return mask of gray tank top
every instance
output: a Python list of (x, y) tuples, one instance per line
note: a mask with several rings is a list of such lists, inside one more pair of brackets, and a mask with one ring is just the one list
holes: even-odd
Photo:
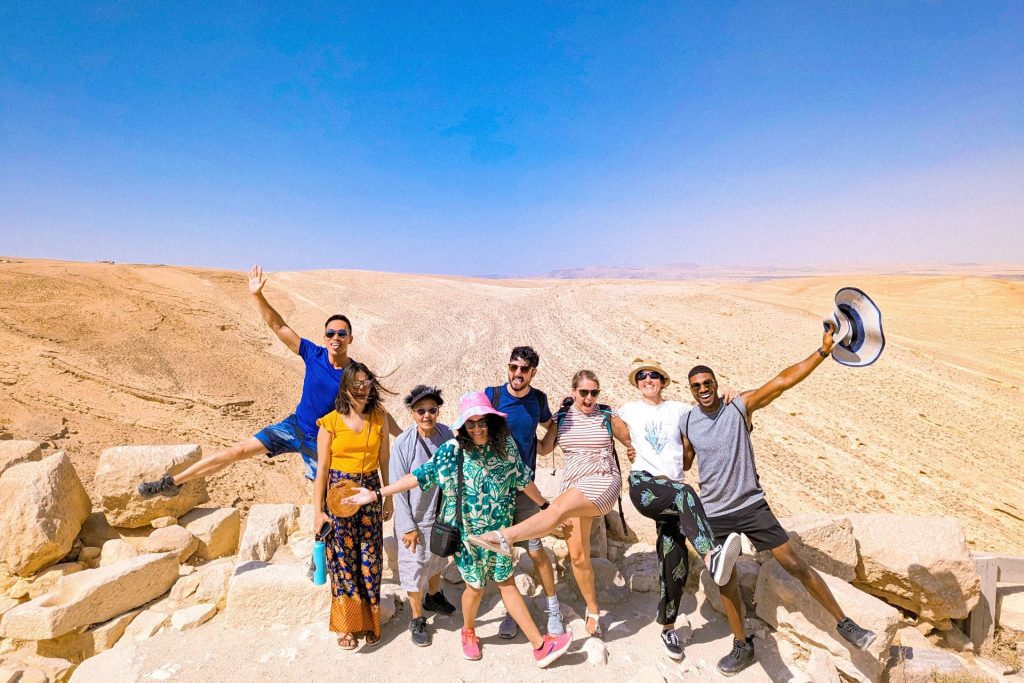
[(699, 466), (700, 484), (700, 498), (708, 517), (721, 516), (740, 509), (764, 497), (755, 466), (752, 447), (746, 423), (747, 411), (742, 398), (737, 397), (729, 404), (723, 404), (714, 414), (706, 414), (696, 405), (680, 419), (680, 429), (693, 446)]

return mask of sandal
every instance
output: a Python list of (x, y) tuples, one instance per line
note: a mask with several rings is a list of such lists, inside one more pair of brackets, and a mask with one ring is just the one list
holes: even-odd
[(593, 630), (586, 628), (589, 635), (599, 638), (599, 639), (603, 637), (603, 630), (601, 626), (599, 613), (591, 613), (588, 609), (585, 613), (585, 623), (592, 620), (594, 622), (594, 626)]
[(504, 535), (501, 533), (505, 528), (494, 530), (493, 533), (498, 537), (498, 544), (484, 539), (482, 535), (470, 535), (466, 538), (470, 544), (490, 551), (503, 556), (515, 559), (515, 554), (514, 549), (508, 542)]
[(372, 634), (371, 632), (365, 632), (364, 642), (365, 646), (373, 646), (379, 643), (381, 639), (381, 636)]
[(337, 643), (340, 648), (344, 650), (354, 650), (358, 644), (356, 637), (349, 632), (338, 637)]

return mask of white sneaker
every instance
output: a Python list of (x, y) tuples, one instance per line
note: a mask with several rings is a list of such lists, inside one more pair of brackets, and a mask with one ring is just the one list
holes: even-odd
[(718, 546), (711, 551), (708, 565), (708, 569), (715, 583), (720, 586), (725, 585), (730, 578), (741, 549), (741, 542), (740, 535), (736, 533), (731, 533), (722, 545)]

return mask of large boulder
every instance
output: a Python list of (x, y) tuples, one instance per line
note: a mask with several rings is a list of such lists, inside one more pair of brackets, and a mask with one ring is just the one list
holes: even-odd
[(223, 617), (227, 625), (235, 627), (270, 626), (276, 624), (291, 626), (322, 622), (329, 617), (331, 606), (330, 582), (317, 586), (307, 578), (306, 567), (296, 564), (271, 565), (256, 560), (238, 565), (229, 581), (227, 599)]
[(0, 477), (8, 469), (13, 466), (26, 462), (39, 461), (42, 457), (42, 451), (39, 443), (35, 441), (19, 440), (10, 440), (6, 441), (0, 441)]
[(889, 683), (932, 683), (938, 680), (963, 681), (984, 681), (984, 678), (979, 679), (972, 676), (971, 667), (963, 658), (952, 652), (929, 648), (894, 646), (887, 672)]
[(63, 659), (77, 663), (113, 647), (122, 636), (130, 623), (140, 613), (137, 609), (80, 632), (76, 630), (57, 638), (35, 641), (35, 650), (38, 655)]
[(111, 566), (130, 558), (137, 557), (140, 553), (129, 543), (119, 538), (115, 538), (105, 542), (101, 549), (101, 554), (98, 563), (100, 567)]
[(189, 482), (174, 496), (157, 496), (145, 500), (135, 491), (139, 483), (159, 479), (167, 473), (176, 474), (201, 459), (201, 448), (195, 445), (174, 445), (170, 446), (121, 446), (106, 449), (101, 453), (94, 481), (96, 493), (108, 522), (115, 527), (137, 528), (149, 525), (155, 519), (166, 516), (179, 517), (193, 508), (209, 500), (204, 479), (200, 478)]
[(825, 574), (821, 576), (846, 614), (861, 626), (875, 632), (877, 637), (867, 651), (857, 650), (837, 633), (835, 620), (806, 589), (772, 558), (762, 566), (755, 592), (756, 614), (780, 633), (785, 638), (809, 655), (815, 647), (827, 650), (839, 670), (848, 677), (858, 681), (878, 682), (888, 660), (890, 647), (894, 641), (901, 616), (897, 610), (874, 597), (860, 591), (841, 579)]
[(152, 553), (173, 552), (177, 554), (179, 562), (183, 562), (193, 555), (199, 547), (200, 541), (190, 532), (182, 526), (176, 524), (154, 530), (148, 537), (144, 547), (146, 552)]
[(864, 590), (933, 622), (965, 618), (977, 603), (980, 595), (980, 578), (967, 549), (964, 531), (959, 521), (951, 517), (933, 517), (878, 513), (849, 515), (860, 554), (855, 585)]
[(103, 622), (137, 607), (168, 591), (177, 579), (179, 563), (174, 553), (144, 555), (128, 559), (113, 565), (78, 572), (62, 578), (54, 591), (11, 609), (0, 620), (0, 636), (26, 640), (39, 640), (59, 637), (80, 627)]
[(298, 508), (292, 504), (257, 504), (250, 508), (245, 527), (238, 549), (239, 559), (243, 561), (270, 561), (278, 547), (286, 542), (288, 534), (297, 520)]
[(98, 511), (90, 514), (83, 523), (78, 538), (83, 544), (83, 546), (101, 548), (107, 540), (120, 539), (119, 531), (110, 525), (102, 511)]
[(59, 559), (69, 552), (91, 508), (90, 499), (69, 458), (62, 450), (41, 460), (24, 462), (9, 468), (0, 479), (0, 498), (3, 502), (3, 513), (0, 518), (0, 564), (6, 565), (10, 572), (22, 576), (28, 576)]
[[(847, 581), (853, 581), (856, 577), (858, 558), (857, 545), (850, 520), (845, 517), (836, 517), (821, 513), (806, 513), (784, 518), (779, 520), (803, 559), (815, 569)], [(767, 552), (759, 557), (765, 562), (771, 554)]]
[(210, 560), (235, 553), (238, 549), (240, 536), (240, 511), (235, 508), (228, 507), (224, 508), (196, 508), (181, 517), (179, 522), (201, 542), (195, 556), (202, 560)]

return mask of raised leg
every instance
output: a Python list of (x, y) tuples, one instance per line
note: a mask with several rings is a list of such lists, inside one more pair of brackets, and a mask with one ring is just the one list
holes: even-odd
[(267, 449), (259, 440), (254, 437), (249, 438), (211, 456), (201, 458), (198, 462), (187, 468), (173, 477), (175, 485), (180, 485), (197, 478), (210, 476), (234, 463), (253, 456), (266, 453)]

